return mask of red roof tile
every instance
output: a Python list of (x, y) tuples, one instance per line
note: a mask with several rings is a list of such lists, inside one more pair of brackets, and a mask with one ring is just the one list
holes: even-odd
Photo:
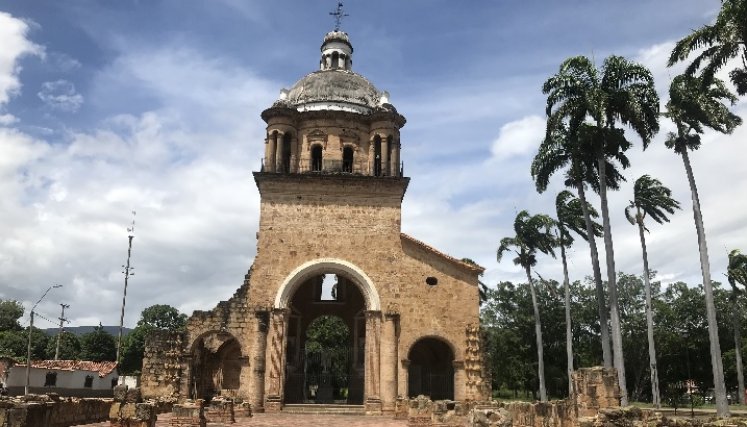
[[(101, 378), (114, 371), (117, 367), (117, 363), (112, 361), (92, 362), (94, 361), (61, 360), (33, 360), (31, 364), (32, 368), (51, 370), (72, 371), (84, 371), (97, 372)], [(19, 363), (14, 366), (25, 367), (26, 363)]]
[(441, 252), (434, 248), (421, 241), (414, 238), (404, 233), (401, 233), (401, 237), (430, 252), (449, 261), (469, 270), (479, 273), (485, 272), (485, 268), (476, 264), (473, 264), (465, 262)]

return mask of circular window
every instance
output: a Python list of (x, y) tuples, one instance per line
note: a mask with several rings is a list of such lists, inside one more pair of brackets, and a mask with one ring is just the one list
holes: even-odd
[(434, 277), (430, 276), (428, 277), (427, 277), (425, 281), (427, 285), (432, 286), (434, 286), (438, 284), (438, 279)]

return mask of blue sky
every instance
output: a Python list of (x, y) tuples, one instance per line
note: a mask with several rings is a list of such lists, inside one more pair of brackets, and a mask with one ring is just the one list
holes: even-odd
[[(334, 25), (328, 14), (337, 4), (331, 1), (85, 1), (38, 1), (0, 3), (0, 218), (0, 298), (20, 299), (28, 308), (50, 283), (65, 285), (47, 298), (40, 312), (50, 318), (56, 317), (59, 301), (71, 304), (68, 314), (73, 324), (118, 323), (130, 211), (137, 210), (133, 258), (136, 274), (129, 284), (126, 324), (133, 325), (143, 307), (164, 302), (186, 311), (209, 309), (240, 286), (254, 256), (259, 198), (249, 172), (258, 169), (265, 127), (258, 114), (302, 76), (316, 69), (322, 37)], [(508, 234), (517, 210), (551, 213), (560, 181), (541, 196), (534, 191), (528, 167), (544, 131), (542, 83), (570, 55), (592, 55), (599, 64), (610, 54), (623, 55), (651, 67), (664, 102), (669, 79), (681, 70), (664, 67), (672, 42), (713, 19), (720, 3), (716, 0), (551, 1), (356, 1), (344, 4), (350, 16), (342, 23), (354, 46), (354, 69), (391, 94), (391, 101), (409, 120), (402, 132), (404, 170), (412, 179), (403, 207), (403, 231), (457, 257), (470, 257), (488, 268), (483, 281), (522, 280), (522, 272), (507, 261), (495, 263), (496, 243)], [(699, 283), (700, 272), (688, 190), (681, 160), (663, 147), (662, 138), (672, 125), (662, 120), (662, 132), (645, 154), (635, 138), (627, 184), (610, 198), (618, 271), (641, 272), (640, 251), (636, 230), (625, 221), (622, 210), (632, 195), (632, 181), (649, 172), (671, 188), (684, 207), (667, 226), (650, 226), (650, 263), (664, 281)], [(747, 248), (747, 179), (744, 172), (746, 130), (740, 129), (732, 136), (706, 134), (704, 148), (692, 155), (706, 220), (714, 279), (722, 278), (726, 249)], [(589, 275), (588, 248), (579, 243), (571, 252), (572, 280)], [(542, 258), (538, 268), (544, 277), (560, 277), (560, 262)], [(745, 118), (747, 106), (743, 99), (734, 109)]]

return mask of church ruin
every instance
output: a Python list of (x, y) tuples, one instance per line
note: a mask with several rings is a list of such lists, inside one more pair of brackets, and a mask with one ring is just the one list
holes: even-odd
[[(250, 401), (255, 410), (278, 411), (288, 404), (331, 403), (362, 405), (369, 414), (393, 413), (396, 399), (426, 394), (434, 399), (481, 400), (489, 398), (489, 382), (485, 374), (480, 345), (478, 278), (484, 268), (446, 255), (401, 231), (401, 206), (409, 181), (402, 172), (400, 130), (407, 122), (389, 101), (389, 96), (352, 69), (353, 47), (347, 34), (337, 29), (324, 35), (318, 71), (307, 74), (260, 115), (266, 123), (265, 154), (261, 170), (253, 173), (261, 198), (256, 258), (236, 295), (209, 311), (197, 311), (189, 318), (187, 332), (182, 335), (154, 334), (147, 343), (142, 376), (143, 396), (189, 398), (235, 397)], [(333, 349), (313, 341), (308, 332), (319, 319), (335, 318), (344, 335)]]

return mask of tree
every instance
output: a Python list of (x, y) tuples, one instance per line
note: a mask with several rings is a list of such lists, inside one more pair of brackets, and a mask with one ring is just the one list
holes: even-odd
[(727, 275), (728, 281), (732, 288), (731, 300), (735, 347), (736, 371), (737, 375), (739, 402), (745, 405), (745, 391), (744, 378), (742, 366), (742, 358), (741, 349), (742, 345), (741, 334), (741, 319), (738, 301), (738, 297), (741, 292), (736, 285), (740, 284), (747, 289), (747, 255), (741, 254), (740, 250), (734, 249), (728, 255), (728, 262)]
[(114, 337), (104, 330), (103, 326), (99, 325), (91, 333), (83, 334), (80, 338), (80, 360), (99, 362), (104, 361), (116, 361), (116, 342)]
[(170, 305), (157, 304), (148, 307), (143, 310), (141, 314), (141, 319), (138, 321), (137, 326), (146, 326), (152, 328), (163, 330), (168, 330), (174, 332), (182, 331), (186, 326), (187, 316)]
[[(583, 213), (586, 229), (586, 239), (589, 243), (593, 274), (596, 292), (597, 308), (600, 325), (602, 356), (604, 367), (612, 366), (607, 310), (595, 234), (594, 225), (585, 193), (585, 188), (587, 184), (597, 192), (599, 187), (598, 176), (594, 167), (595, 161), (590, 130), (591, 126), (583, 123), (571, 134), (565, 125), (548, 119), (547, 134), (531, 164), (531, 171), (538, 193), (546, 191), (551, 175), (567, 167), (565, 184), (577, 191)], [(613, 163), (608, 163), (607, 168), (611, 173), (607, 174), (607, 185), (612, 188), (619, 188), (619, 182), (623, 179)], [(628, 160), (623, 153), (615, 153), (621, 164), (626, 165)]]
[[(569, 396), (573, 396), (573, 384), (571, 380), (573, 370), (573, 347), (572, 343), (573, 337), (572, 331), (570, 301), (570, 281), (568, 275), (568, 271), (565, 247), (570, 247), (574, 240), (568, 231), (572, 231), (588, 240), (586, 233), (586, 223), (584, 214), (585, 210), (594, 218), (599, 217), (595, 209), (590, 205), (583, 209), (582, 201), (574, 196), (571, 192), (564, 190), (559, 193), (556, 198), (556, 211), (558, 231), (558, 243), (560, 247), (564, 278), (565, 319), (566, 329), (567, 372), (568, 378)], [(602, 227), (594, 221), (593, 228), (595, 236), (601, 236)]]
[(739, 95), (747, 95), (747, 0), (722, 0), (722, 6), (714, 24), (701, 27), (677, 42), (669, 58), (668, 67), (686, 59), (693, 53), (697, 54), (694, 60), (688, 65), (686, 73), (692, 77), (702, 67), (701, 76), (706, 84), (712, 81), (716, 72), (725, 66), (730, 59), (741, 57), (742, 67), (735, 68), (729, 72), (731, 81), (735, 86)]
[(9, 357), (13, 359), (25, 359), (27, 350), (27, 332), (21, 331), (4, 330), (0, 332), (0, 357)]
[(164, 330), (176, 333), (183, 332), (186, 328), (187, 316), (170, 305), (157, 304), (148, 307), (143, 310), (135, 328), (123, 339), (122, 350), (122, 355), (120, 367), (121, 372), (126, 375), (135, 375), (141, 372), (145, 348), (145, 344), (148, 334), (155, 330)]
[(554, 256), (553, 248), (557, 244), (551, 232), (555, 222), (547, 215), (536, 215), (532, 216), (526, 211), (521, 211), (517, 216), (514, 223), (515, 236), (501, 239), (496, 258), (500, 262), (505, 252), (512, 250), (517, 256), (513, 260), (514, 264), (522, 266), (525, 271), (531, 293), (535, 322), (535, 330), (538, 358), (538, 369), (540, 401), (547, 401), (547, 396), (545, 384), (541, 321), (537, 298), (531, 275), (531, 268), (536, 265), (536, 251)]
[[(80, 353), (80, 342), (77, 336), (73, 333), (66, 331), (64, 331), (60, 337), (59, 358), (61, 360), (78, 360)], [(54, 359), (57, 346), (57, 338), (56, 336), (49, 339), (46, 348), (46, 359)]]
[(618, 56), (607, 57), (599, 71), (588, 58), (580, 56), (568, 59), (561, 64), (559, 72), (544, 83), (542, 92), (548, 95), (547, 102), (548, 123), (557, 124), (567, 120), (571, 135), (575, 133), (585, 121), (590, 121), (599, 178), (599, 190), (606, 256), (614, 364), (618, 372), (621, 394), (621, 404), (628, 405), (627, 392), (617, 292), (613, 242), (608, 208), (606, 168), (610, 152), (624, 152), (630, 145), (621, 129), (617, 128), (617, 124), (628, 125), (641, 138), (645, 150), (653, 136), (658, 130), (659, 100), (650, 71), (643, 66)]
[(671, 198), (671, 190), (661, 184), (662, 183), (646, 174), (637, 179), (634, 185), (634, 197), (625, 210), (626, 219), (633, 225), (637, 225), (642, 248), (643, 266), (643, 276), (645, 289), (647, 333), (652, 396), (652, 403), (657, 409), (661, 406), (653, 327), (653, 317), (650, 279), (651, 273), (649, 269), (648, 256), (644, 232), (648, 231), (643, 220), (648, 216), (658, 223), (669, 222), (668, 214), (673, 214), (676, 209), (680, 209), (679, 202)]
[(666, 146), (682, 157), (691, 192), (694, 219), (698, 241), (707, 317), (709, 328), (710, 352), (714, 381), (714, 392), (718, 417), (728, 417), (728, 409), (717, 323), (707, 246), (698, 192), (688, 152), (696, 150), (701, 146), (701, 135), (707, 127), (722, 133), (730, 133), (741, 123), (741, 119), (730, 111), (722, 102), (727, 101), (733, 103), (737, 100), (726, 88), (723, 82), (715, 77), (706, 82), (702, 77), (679, 75), (672, 80), (669, 92), (670, 98), (667, 103), (665, 116), (672, 120), (676, 126), (677, 133), (670, 132), (667, 137)]
[(23, 317), (24, 312), (24, 308), (18, 301), (12, 300), (0, 300), (0, 331), (18, 331), (23, 330), (18, 320)]

